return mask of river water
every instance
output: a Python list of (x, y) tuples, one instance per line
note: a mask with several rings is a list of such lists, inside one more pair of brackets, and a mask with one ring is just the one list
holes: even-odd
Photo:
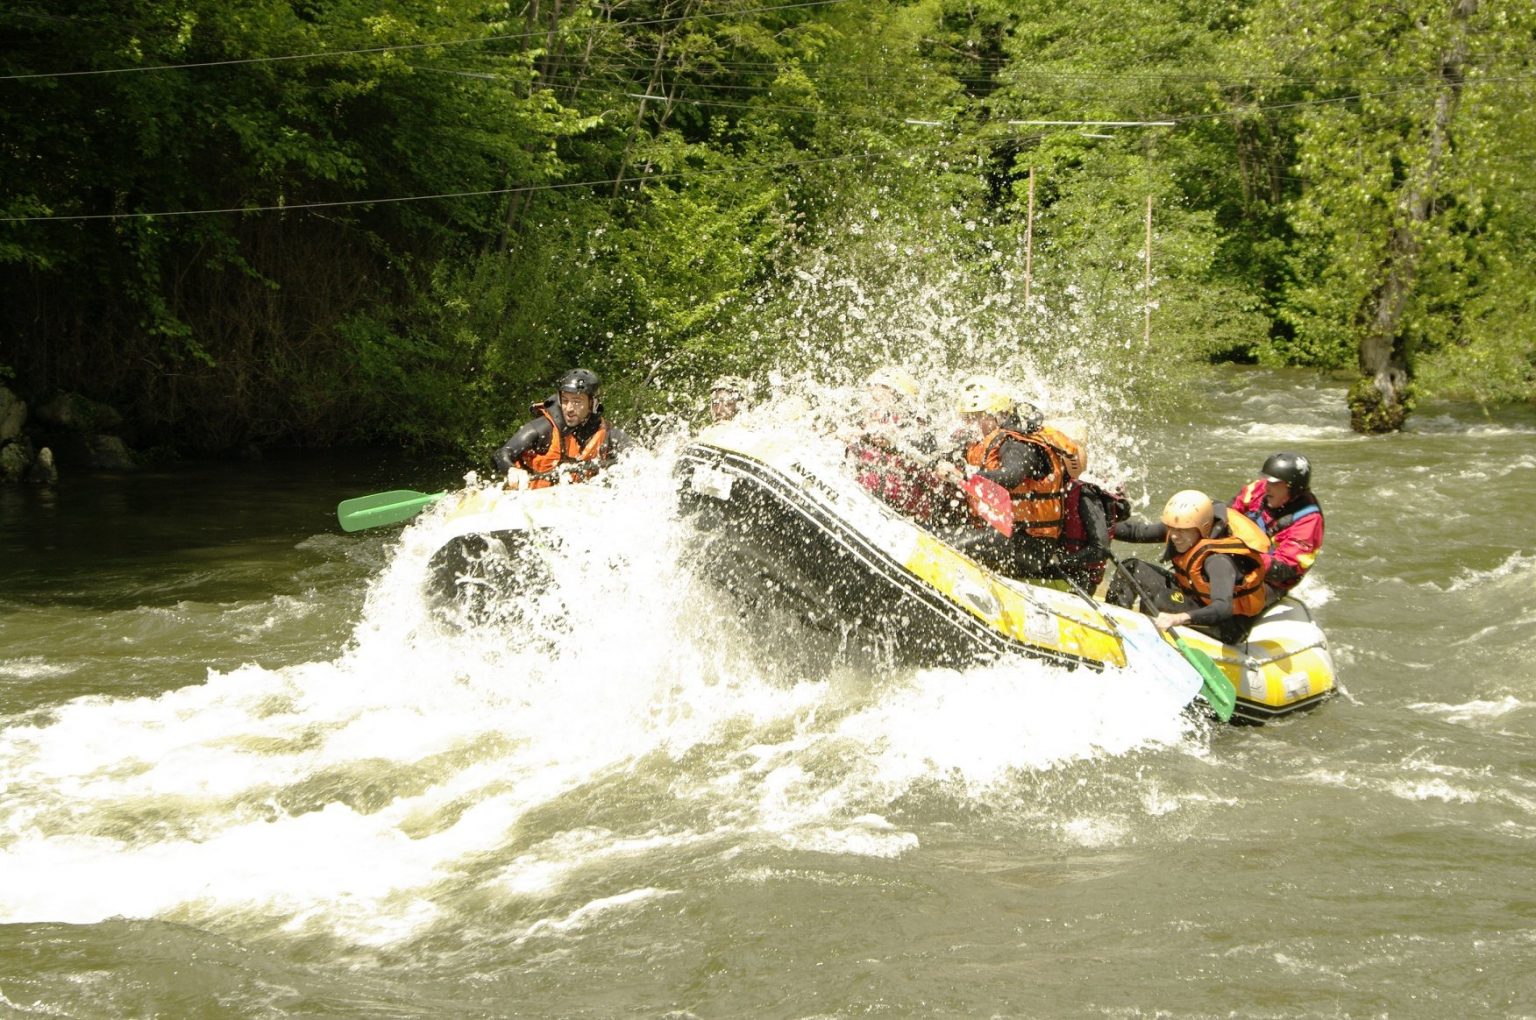
[(1136, 707), (1133, 672), (1083, 676), (1024, 661), (961, 671), (832, 664), (796, 633), (744, 620), (691, 574), (668, 494), (667, 451), (640, 456), (613, 477), (614, 511), (573, 556), (557, 592), (524, 591), (524, 623), (460, 628), (421, 598), (422, 558), (398, 528), (341, 534), (334, 503), (373, 490), (454, 484), (444, 466), (296, 457), (0, 489), (0, 1015), (30, 1017), (854, 1017), (858, 1016), (1353, 1017), (1536, 1016), (1536, 551), (1528, 530), (1536, 487), (1536, 414), (1430, 406), (1403, 435), (1366, 439), (1348, 432), (1341, 387), (1310, 375), (1234, 369), (1212, 374), (1173, 423), (1142, 426), (1131, 492), (1147, 503), (1192, 484), (1229, 497), (1276, 448), (1307, 452), (1328, 517), (1328, 546), (1303, 592), (1330, 636), (1345, 693), (1313, 712), (1263, 728), (1229, 728)]

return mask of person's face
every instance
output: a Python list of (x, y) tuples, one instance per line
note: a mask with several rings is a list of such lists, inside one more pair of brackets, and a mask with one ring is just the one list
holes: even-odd
[(573, 427), (581, 424), (588, 418), (592, 409), (593, 399), (589, 394), (566, 392), (562, 391), (559, 395), (559, 402), (564, 423), (568, 427)]
[(988, 412), (968, 412), (960, 415), (966, 432), (978, 438), (984, 438), (997, 429), (1000, 419), (996, 416)]
[(740, 398), (738, 394), (730, 390), (719, 389), (712, 392), (709, 407), (713, 420), (719, 422), (733, 419), (738, 412)]
[(1265, 500), (1266, 505), (1272, 509), (1277, 509), (1285, 505), (1291, 497), (1291, 488), (1288, 482), (1274, 480), (1268, 480), (1266, 485)]
[(1168, 532), (1168, 537), (1176, 552), (1181, 554), (1186, 552), (1202, 537), (1199, 528), (1179, 528), (1169, 527)]

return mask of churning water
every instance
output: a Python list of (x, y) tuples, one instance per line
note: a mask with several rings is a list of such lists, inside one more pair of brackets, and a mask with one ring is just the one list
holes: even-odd
[[(664, 445), (619, 467), (553, 558), (554, 584), (515, 586), (502, 620), (469, 625), (426, 598), (422, 583), (446, 522), (430, 512), (404, 531), (338, 536), (314, 511), (363, 490), (281, 466), (3, 494), (7, 584), (0, 603), (0, 1014), (24, 1016), (845, 1016), (866, 1015), (1345, 1016), (1536, 1015), (1536, 854), (1536, 675), (1531, 667), (1536, 559), (1523, 510), (1536, 492), (1536, 421), (1440, 408), (1403, 436), (1362, 440), (1345, 428), (1340, 387), (1295, 374), (1230, 370), (1192, 388), (1188, 420), (1136, 429), (1135, 444), (1104, 454), (1152, 503), (1189, 484), (1230, 496), (1277, 447), (1308, 452), (1329, 517), (1328, 546), (1304, 593), (1332, 639), (1347, 695), (1280, 726), (1212, 730), (1155, 697), (1135, 671), (1068, 672), (1025, 660), (955, 671), (850, 661), (830, 639), (783, 619), (750, 617), (694, 574)], [(90, 522), (111, 511), (137, 538), (93, 538)], [(234, 507), (268, 507), (235, 523)]]

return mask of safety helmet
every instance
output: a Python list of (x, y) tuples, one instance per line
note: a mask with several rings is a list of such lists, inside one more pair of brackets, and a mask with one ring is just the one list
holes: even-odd
[(1287, 452), (1278, 452), (1267, 458), (1262, 467), (1262, 474), (1269, 480), (1285, 482), (1297, 493), (1309, 489), (1311, 468), (1308, 459), (1303, 455)]
[(596, 398), (601, 385), (601, 380), (595, 372), (582, 368), (577, 368), (569, 371), (560, 377), (557, 387), (560, 392), (585, 394)]
[(718, 377), (710, 384), (710, 393), (722, 391), (732, 392), (743, 398), (750, 394), (751, 384), (744, 378), (734, 375), (723, 375)]
[(1214, 519), (1214, 507), (1212, 499), (1202, 491), (1190, 489), (1177, 492), (1167, 502), (1162, 512), (1161, 520), (1164, 525), (1170, 528), (1197, 528), (1202, 535), (1209, 536)]
[(1014, 409), (1015, 401), (999, 380), (991, 376), (975, 375), (964, 380), (960, 385), (956, 406), (958, 412), (962, 414), (974, 413), (1005, 414)]
[(866, 379), (866, 386), (882, 386), (909, 400), (916, 400), (919, 391), (917, 383), (910, 373), (897, 366), (885, 366), (874, 371)]

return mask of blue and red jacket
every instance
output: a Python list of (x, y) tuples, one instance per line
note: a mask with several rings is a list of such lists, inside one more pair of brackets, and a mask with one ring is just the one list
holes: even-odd
[(1265, 557), (1268, 568), (1265, 578), (1267, 584), (1281, 594), (1288, 592), (1298, 584), (1312, 566), (1321, 548), (1324, 532), (1324, 516), (1319, 503), (1310, 491), (1297, 492), (1288, 503), (1275, 511), (1265, 504), (1268, 481), (1260, 478), (1242, 489), (1231, 503), (1230, 508), (1243, 514), (1263, 528), (1273, 541), (1273, 548)]

